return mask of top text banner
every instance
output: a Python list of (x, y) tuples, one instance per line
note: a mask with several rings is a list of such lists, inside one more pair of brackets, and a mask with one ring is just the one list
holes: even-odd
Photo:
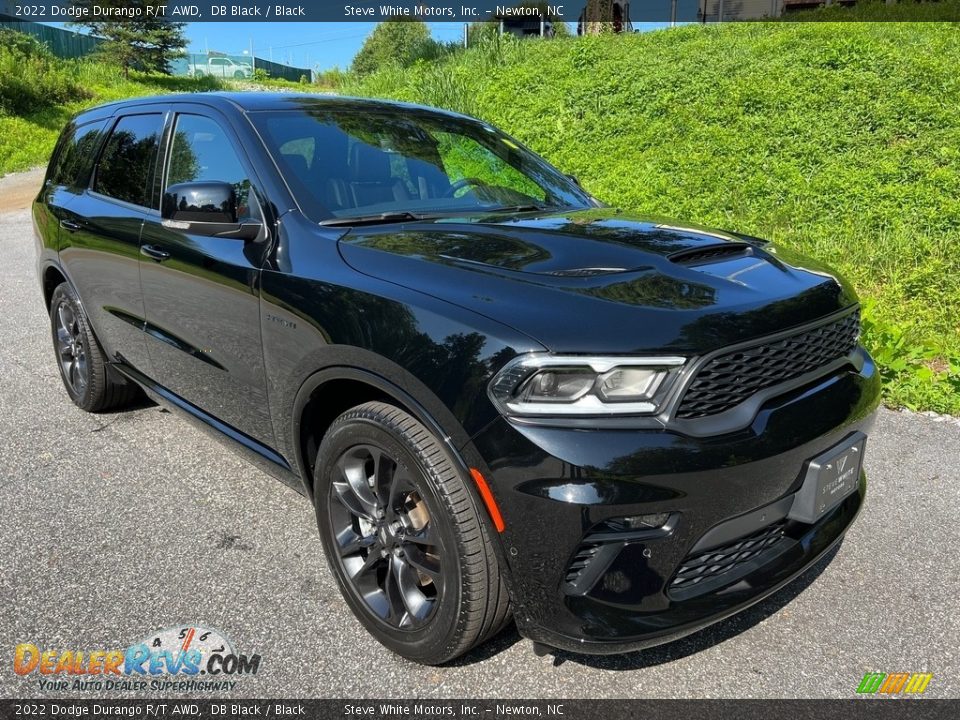
[[(441, 0), (394, 0), (390, 2), (372, 2), (368, 0), (312, 0), (292, 1), (242, 0), (233, 2), (196, 0), (181, 2), (152, 2), (148, 0), (73, 3), (69, 0), (42, 0), (36, 1), (0, 0), (0, 19), (41, 22), (169, 20), (187, 22), (215, 22), (232, 21), (277, 22), (378, 21), (405, 18), (430, 22), (460, 22), (503, 21), (522, 30), (523, 34), (535, 34), (542, 15), (545, 21), (578, 22), (587, 0), (527, 3), (528, 7), (520, 0), (510, 3), (476, 0), (453, 2)], [(695, 22), (703, 19), (703, 4), (719, 0), (634, 0), (628, 4), (610, 3), (612, 17), (591, 17), (590, 21), (611, 22), (618, 26), (632, 22)], [(758, 0), (772, 7), (778, 0)]]

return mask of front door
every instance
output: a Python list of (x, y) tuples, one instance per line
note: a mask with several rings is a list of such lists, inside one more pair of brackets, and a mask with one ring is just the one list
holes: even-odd
[[(263, 238), (253, 241), (197, 235), (163, 223), (159, 217), (151, 217), (145, 222), (141, 238), (140, 274), (146, 314), (147, 345), (155, 382), (231, 427), (267, 445), (273, 445), (260, 333), (260, 271), (265, 243)], [(240, 214), (263, 221), (253, 174), (227, 123), (212, 111), (178, 112), (166, 146), (162, 187), (193, 181), (222, 181), (235, 186)]]

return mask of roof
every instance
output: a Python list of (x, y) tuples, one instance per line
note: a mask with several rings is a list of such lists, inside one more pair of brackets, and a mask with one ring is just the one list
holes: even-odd
[(313, 93), (249, 92), (206, 92), (202, 93), (180, 93), (132, 98), (102, 105), (81, 112), (78, 117), (90, 117), (111, 115), (118, 109), (149, 104), (197, 103), (223, 110), (238, 109), (242, 112), (274, 110), (308, 109), (320, 106), (343, 110), (372, 111), (427, 111), (454, 117), (465, 117), (457, 113), (426, 106), (380, 99), (362, 98)]

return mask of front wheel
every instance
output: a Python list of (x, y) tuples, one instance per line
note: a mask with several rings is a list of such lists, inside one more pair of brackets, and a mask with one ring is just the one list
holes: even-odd
[(509, 602), (492, 547), (464, 479), (439, 439), (405, 411), (386, 403), (370, 402), (347, 411), (334, 422), (321, 443), (315, 474), (315, 497), (318, 522), (326, 556), (344, 597), (354, 614), (379, 642), (408, 659), (427, 664), (447, 662), (500, 631), (509, 618)]

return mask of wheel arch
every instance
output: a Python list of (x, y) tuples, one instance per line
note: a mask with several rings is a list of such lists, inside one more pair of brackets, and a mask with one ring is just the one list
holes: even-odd
[(49, 311), (52, 299), (52, 295), (57, 286), (65, 282), (71, 283), (62, 269), (52, 263), (45, 266), (42, 272), (42, 289), (46, 309)]
[(292, 438), (296, 463), (309, 498), (313, 499), (313, 468), (320, 443), (329, 428), (339, 415), (351, 408), (369, 401), (377, 400), (396, 405), (411, 415), (433, 432), (443, 443), (461, 471), (469, 478), (469, 468), (460, 451), (460, 447), (468, 440), (466, 433), (452, 416), (442, 424), (426, 406), (440, 404), (439, 398), (431, 398), (422, 401), (394, 382), (373, 371), (348, 365), (337, 365), (324, 368), (311, 375), (301, 386), (294, 400)]

